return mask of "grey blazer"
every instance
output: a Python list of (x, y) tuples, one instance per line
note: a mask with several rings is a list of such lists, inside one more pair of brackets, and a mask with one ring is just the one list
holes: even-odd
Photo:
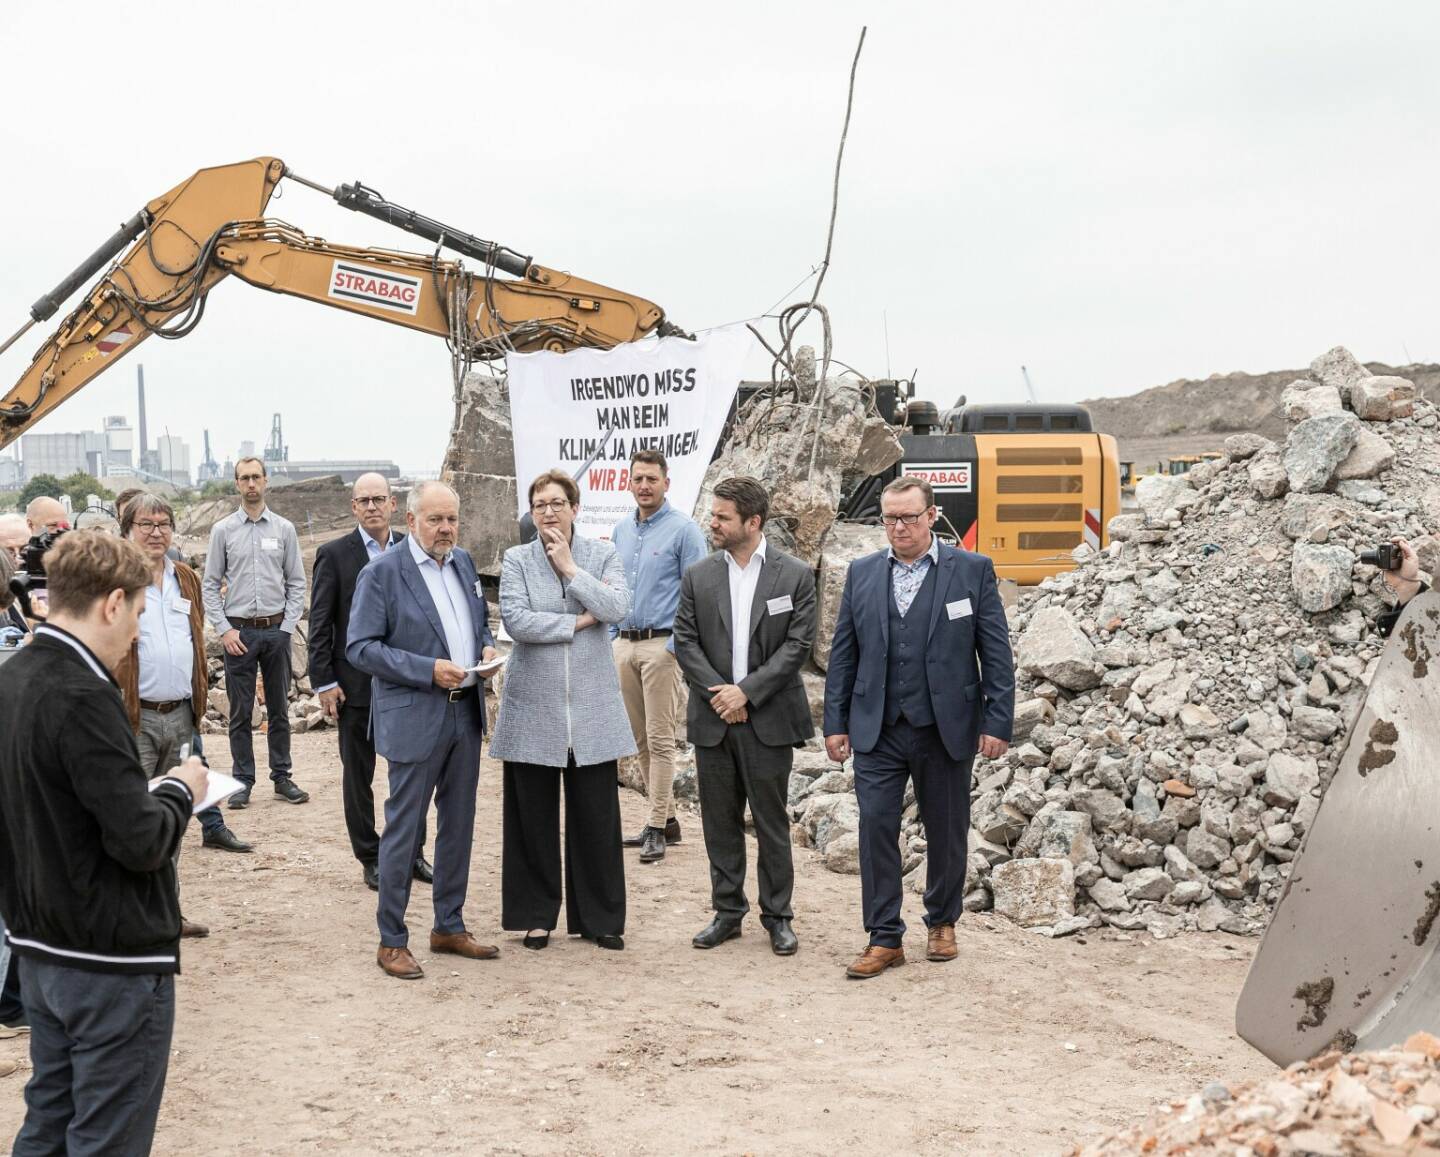
[(503, 557), (499, 606), (503, 625), (516, 643), (507, 662), (502, 696), (489, 754), (501, 760), (555, 767), (565, 767), (571, 750), (579, 767), (602, 763), (638, 752), (620, 691), (608, 630), (601, 624), (575, 632), (575, 618), (586, 610), (604, 624), (619, 622), (629, 612), (630, 598), (621, 561), (611, 544), (574, 533), (571, 548), (579, 573), (563, 588), (539, 540), (507, 549)]
[[(709, 686), (732, 682), (732, 629), (744, 630), (749, 635), (748, 676), (738, 684), (749, 699), (749, 721), (756, 737), (769, 747), (799, 746), (814, 735), (815, 729), (800, 671), (811, 651), (818, 621), (815, 574), (798, 560), (769, 544), (752, 605), (751, 622), (732, 625), (728, 570), (724, 551), (716, 551), (685, 571), (673, 630), (677, 661), (690, 686), (687, 714), (688, 739), (701, 747), (721, 744), (728, 726), (710, 706)], [(789, 596), (790, 609), (771, 612), (771, 604)]]

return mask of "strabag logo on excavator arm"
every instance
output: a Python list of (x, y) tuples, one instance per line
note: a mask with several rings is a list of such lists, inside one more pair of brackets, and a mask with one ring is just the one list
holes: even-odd
[(901, 464), (901, 474), (922, 478), (929, 483), (935, 492), (971, 493), (972, 487), (971, 462), (962, 461), (944, 463), (922, 463), (906, 462)]
[(367, 268), (352, 261), (336, 259), (333, 263), (327, 296), (353, 301), (412, 315), (418, 312), (422, 283), (420, 279), (392, 272)]

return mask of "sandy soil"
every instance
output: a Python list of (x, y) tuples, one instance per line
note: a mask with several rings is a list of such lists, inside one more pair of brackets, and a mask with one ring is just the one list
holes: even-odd
[[(1051, 941), (984, 916), (966, 918), (960, 929), (961, 960), (944, 966), (917, 960), (870, 982), (847, 981), (842, 968), (865, 942), (858, 918), (859, 878), (829, 873), (808, 851), (796, 849), (799, 955), (775, 958), (756, 922), (742, 938), (706, 953), (688, 943), (708, 918), (706, 859), (694, 816), (662, 865), (627, 864), (630, 911), (626, 951), (617, 954), (559, 936), (540, 954), (499, 930), (499, 765), (484, 764), (467, 922), (480, 939), (502, 944), (502, 958), (484, 963), (417, 953), (428, 974), (418, 983), (387, 979), (375, 965), (374, 895), (364, 888), (344, 835), (334, 732), (295, 737), (297, 780), (313, 794), (307, 806), (287, 806), (262, 791), (232, 825), (260, 849), (250, 857), (201, 849), (193, 828), (181, 863), (185, 913), (215, 929), (209, 940), (186, 943), (171, 1067), (156, 1153), (632, 1153), (1049, 1153), (1132, 1120), (1155, 1101), (1214, 1079), (1257, 1076), (1271, 1067), (1233, 1035), (1233, 1008), (1254, 943), (1220, 936), (1158, 942), (1107, 935)], [(14, 1136), (29, 1062), (0, 1082), (0, 1136)], [(412, 943), (423, 949), (429, 924), (428, 889), (417, 884), (410, 913)], [(626, 830), (643, 822), (642, 798), (622, 792)], [(0, 1041), (0, 1059), (25, 1060), (23, 1039)], [(921, 911), (910, 897), (905, 918), (917, 928)], [(225, 762), (223, 738), (214, 737), (215, 766)]]

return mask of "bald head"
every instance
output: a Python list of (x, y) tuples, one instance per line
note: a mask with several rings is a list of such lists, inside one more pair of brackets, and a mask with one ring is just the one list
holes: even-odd
[(356, 480), (352, 488), (352, 512), (356, 518), (363, 533), (367, 534), (383, 546), (389, 538), (389, 525), (396, 508), (387, 479), (379, 473), (364, 473)]
[(67, 523), (68, 516), (62, 504), (55, 499), (41, 496), (33, 499), (26, 509), (26, 519), (31, 535), (54, 530)]

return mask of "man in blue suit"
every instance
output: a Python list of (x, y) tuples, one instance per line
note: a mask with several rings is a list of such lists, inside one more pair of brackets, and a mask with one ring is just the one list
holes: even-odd
[(378, 964), (391, 977), (416, 980), (424, 974), (409, 949), (405, 916), (426, 813), (433, 794), (438, 814), (433, 853), (434, 926), (429, 939), (430, 951), (487, 960), (499, 955), (497, 947), (479, 944), (464, 927), (463, 912), (469, 872), (482, 737), (485, 725), (483, 689), (473, 666), (496, 655), (478, 575), (468, 554), (456, 546), (459, 521), (458, 498), (450, 486), (425, 481), (412, 488), (407, 503), (408, 540), (362, 569), (356, 582), (345, 654), (351, 665), (372, 676), (372, 723), (376, 751), (389, 761), (389, 789), (379, 853)]
[(977, 751), (993, 760), (1007, 752), (1013, 727), (1014, 671), (1006, 619), (990, 559), (939, 542), (932, 533), (937, 514), (930, 483), (904, 475), (886, 486), (881, 496), (882, 520), (891, 547), (854, 561), (848, 571), (827, 669), (824, 718), (825, 743), (830, 759), (841, 764), (854, 752), (854, 779), (859, 808), (862, 903), (870, 944), (846, 971), (853, 978), (868, 978), (905, 962), (899, 836), (907, 778), (913, 781), (927, 840), (927, 959), (944, 962), (957, 957), (954, 925), (961, 911), (968, 847), (971, 765)]

